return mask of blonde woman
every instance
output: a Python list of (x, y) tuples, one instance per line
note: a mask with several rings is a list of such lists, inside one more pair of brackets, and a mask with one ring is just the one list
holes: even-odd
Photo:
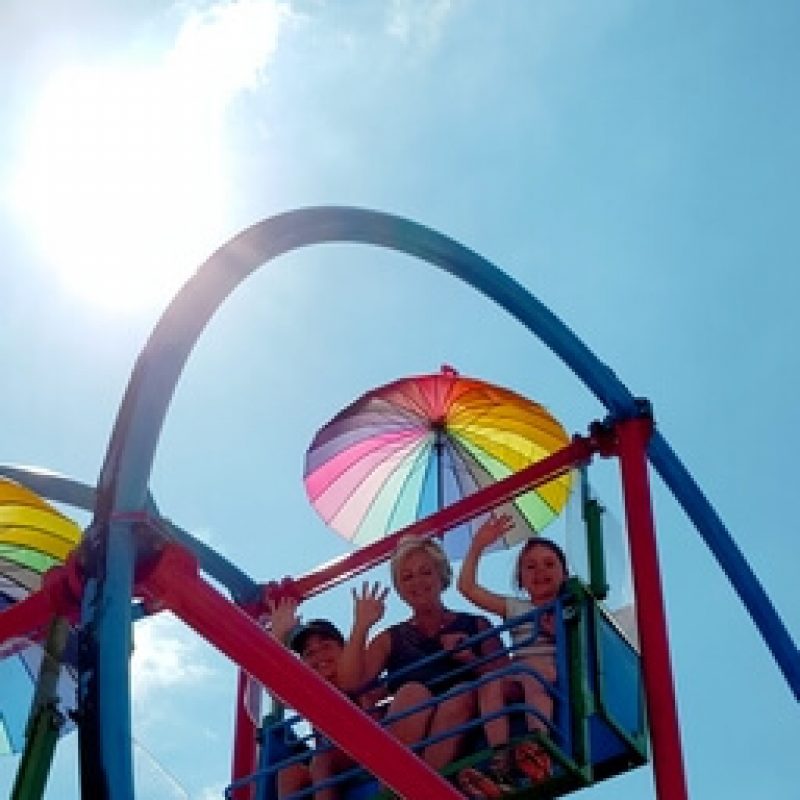
[[(411, 617), (370, 637), (370, 629), (384, 616), (387, 591), (376, 584), (363, 586), (361, 592), (353, 592), (355, 610), (353, 628), (340, 660), (339, 675), (345, 689), (353, 690), (386, 672), (389, 692), (393, 695), (388, 716), (406, 711), (427, 700), (439, 697), (460, 683), (465, 683), (499, 666), (502, 661), (493, 660), (476, 667), (458, 670), (481, 658), (503, 650), (499, 638), (491, 636), (470, 648), (452, 652), (467, 639), (491, 627), (485, 616), (451, 610), (443, 604), (442, 594), (452, 581), (452, 568), (440, 545), (431, 539), (408, 537), (400, 542), (391, 560), (391, 579), (397, 594), (410, 609)], [(409, 745), (451, 730), (476, 716), (478, 708), (476, 691), (467, 690), (447, 697), (386, 727), (399, 739)], [(433, 768), (439, 770), (458, 756), (464, 734), (457, 734), (427, 746), (420, 755)], [(438, 653), (443, 655), (432, 663), (413, 666), (421, 660)], [(395, 672), (407, 669), (402, 675), (393, 678)]]

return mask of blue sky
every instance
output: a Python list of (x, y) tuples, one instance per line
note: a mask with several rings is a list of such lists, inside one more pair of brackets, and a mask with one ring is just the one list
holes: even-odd
[[(454, 237), (508, 271), (576, 332), (634, 393), (651, 398), (660, 429), (710, 498), (797, 641), (800, 630), (797, 529), (791, 505), (797, 434), (798, 254), (800, 11), (794, 3), (510, 2), (198, 2), (64, 5), (6, 0), (0, 27), (0, 240), (2, 247), (0, 462), (39, 465), (94, 483), (134, 360), (177, 285), (215, 248), (246, 225), (290, 208), (322, 204), (358, 205), (405, 215)], [(363, 247), (336, 244), (287, 255), (248, 278), (212, 320), (189, 361), (166, 420), (151, 485), (164, 514), (209, 541), (260, 581), (300, 574), (347, 550), (309, 508), (302, 486), (303, 455), (317, 428), (363, 391), (401, 376), (435, 370), (444, 362), (544, 403), (569, 430), (580, 432), (604, 411), (563, 365), (503, 312), (452, 279), (405, 257)], [(799, 779), (797, 705), (748, 616), (687, 518), (654, 477), (655, 509), (689, 786), (693, 798), (794, 797)], [(219, 798), (229, 770), (234, 672), (208, 647), (166, 617), (136, 629), (134, 714), (142, 796)], [(645, 768), (579, 794), (597, 800), (654, 797), (651, 769)], [(48, 798), (75, 797), (75, 741), (61, 745)], [(307, 613), (349, 622), (348, 592), (342, 588), (309, 603)], [(612, 510), (616, 501), (613, 472), (603, 465), (595, 478)], [(503, 589), (512, 555), (499, 554), (487, 574)], [(0, 761), (0, 794), (13, 780), (15, 761)]]

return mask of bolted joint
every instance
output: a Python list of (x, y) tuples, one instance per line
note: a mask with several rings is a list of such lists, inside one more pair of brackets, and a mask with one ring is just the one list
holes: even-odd
[(592, 422), (589, 427), (589, 440), (593, 449), (602, 457), (610, 457), (616, 454), (618, 442), (616, 428), (607, 417), (605, 420)]

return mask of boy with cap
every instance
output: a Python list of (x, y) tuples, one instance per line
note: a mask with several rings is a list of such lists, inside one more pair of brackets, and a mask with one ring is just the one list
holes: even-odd
[[(345, 640), (343, 635), (333, 623), (324, 619), (315, 619), (300, 625), (296, 601), (285, 597), (271, 608), (271, 633), (280, 641), (288, 646), (300, 656), (301, 660), (324, 679), (339, 688), (337, 670)], [(284, 798), (316, 783), (320, 783), (356, 765), (351, 758), (342, 751), (332, 746), (325, 746), (316, 751), (307, 764), (293, 764), (280, 771), (277, 780), (279, 798)], [(339, 795), (337, 787), (331, 786), (317, 790), (314, 794), (314, 800), (336, 800)], [(328, 745), (327, 741), (317, 734), (318, 743)]]

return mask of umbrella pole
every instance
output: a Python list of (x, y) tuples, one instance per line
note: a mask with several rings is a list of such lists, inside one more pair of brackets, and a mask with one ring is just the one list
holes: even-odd
[(434, 444), (436, 455), (437, 479), (437, 511), (444, 507), (444, 499), (443, 495), (444, 489), (444, 478), (443, 449), (442, 430), (441, 423), (434, 423), (434, 436), (435, 434)]
[(46, 641), (29, 720), (26, 730), (26, 743), (11, 795), (11, 800), (37, 800), (43, 796), (59, 734), (65, 718), (58, 709), (58, 685), (61, 657), (65, 649), (69, 632), (69, 624), (65, 618), (56, 616), (51, 623)]

